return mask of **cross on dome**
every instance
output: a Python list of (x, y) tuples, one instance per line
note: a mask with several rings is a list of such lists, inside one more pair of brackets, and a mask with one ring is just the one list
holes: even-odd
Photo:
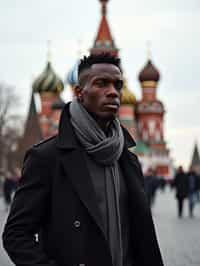
[(100, 0), (100, 1), (102, 4), (102, 15), (105, 16), (107, 11), (107, 5), (106, 7), (108, 0)]

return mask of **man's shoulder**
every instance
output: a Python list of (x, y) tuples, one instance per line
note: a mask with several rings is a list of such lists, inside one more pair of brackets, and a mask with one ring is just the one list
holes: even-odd
[(55, 142), (57, 135), (54, 135), (50, 137), (42, 140), (39, 142), (33, 145), (34, 148), (43, 148), (51, 146), (55, 144)]
[(34, 144), (31, 149), (32, 150), (36, 151), (36, 152), (42, 156), (46, 156), (51, 157), (49, 156), (54, 156), (56, 148), (56, 143), (57, 135), (53, 135), (55, 136), (52, 136), (46, 139), (42, 140), (38, 143)]

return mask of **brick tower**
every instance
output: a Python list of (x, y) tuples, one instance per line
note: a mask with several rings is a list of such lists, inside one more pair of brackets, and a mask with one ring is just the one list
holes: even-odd
[(43, 138), (47, 138), (51, 136), (57, 132), (57, 129), (60, 116), (61, 110), (64, 105), (64, 103), (61, 98), (60, 95), (64, 88), (63, 82), (62, 81), (53, 70), (50, 59), (48, 58), (47, 64), (44, 70), (37, 78), (34, 82), (32, 86), (35, 93), (39, 93), (41, 101), (41, 110), (39, 114), (39, 120)]
[[(164, 137), (164, 131), (163, 127), (165, 110), (163, 104), (157, 97), (157, 86), (160, 79), (160, 75), (158, 71), (152, 62), (150, 55), (146, 64), (139, 74), (139, 80), (142, 90), (142, 96), (141, 100), (137, 104), (136, 112), (138, 127), (138, 133), (140, 141), (140, 145), (147, 147), (146, 151), (148, 152), (148, 164), (146, 168), (150, 167), (155, 169), (158, 175), (163, 176), (170, 176), (171, 172), (171, 162), (169, 156), (169, 151), (166, 147), (166, 143)], [(141, 159), (145, 158), (147, 154), (140, 153)]]

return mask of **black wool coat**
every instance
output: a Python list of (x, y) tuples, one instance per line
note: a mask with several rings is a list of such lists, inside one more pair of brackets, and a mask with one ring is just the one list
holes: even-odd
[[(84, 152), (77, 140), (70, 122), (69, 105), (66, 105), (61, 116), (59, 134), (35, 146), (28, 151), (25, 157), (22, 176), (18, 189), (15, 195), (9, 216), (3, 232), (3, 245), (13, 262), (18, 266), (112, 266), (111, 254), (109, 249), (96, 199), (95, 193), (86, 163), (83, 156)], [(143, 178), (140, 166), (137, 158), (133, 153), (129, 152), (128, 147), (135, 144), (126, 130), (124, 130), (126, 142), (123, 152), (120, 159), (120, 163), (128, 189), (129, 201), (131, 232), (131, 245), (134, 261), (134, 266), (163, 266), (162, 260), (154, 229), (150, 210), (144, 193)]]

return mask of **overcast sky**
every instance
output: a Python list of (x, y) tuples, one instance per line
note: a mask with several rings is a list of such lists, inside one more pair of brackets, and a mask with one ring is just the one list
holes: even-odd
[[(124, 1), (118, 0), (110, 0), (108, 6), (108, 18), (116, 45), (120, 50), (123, 68), (131, 90), (135, 93), (137, 98), (141, 98), (141, 90), (137, 78), (138, 73), (144, 65), (147, 59), (146, 41), (151, 40), (152, 60), (161, 73), (162, 77), (158, 89), (158, 98), (163, 101), (166, 109), (165, 122), (165, 137), (172, 156), (176, 164), (183, 164), (186, 168), (190, 162), (195, 140), (200, 144), (200, 14), (200, 0), (128, 0)], [(66, 74), (77, 58), (77, 53), (80, 45), (82, 51), (86, 52), (92, 46), (100, 20), (100, 5), (98, 0), (75, 0), (71, 1), (63, 0), (5, 0), (0, 0), (0, 80), (14, 86), (16, 91), (20, 95), (22, 106), (19, 112), (25, 113), (28, 107), (32, 81), (45, 67), (47, 55), (47, 40), (51, 40), (52, 62), (54, 68), (61, 78), (65, 79)]]

